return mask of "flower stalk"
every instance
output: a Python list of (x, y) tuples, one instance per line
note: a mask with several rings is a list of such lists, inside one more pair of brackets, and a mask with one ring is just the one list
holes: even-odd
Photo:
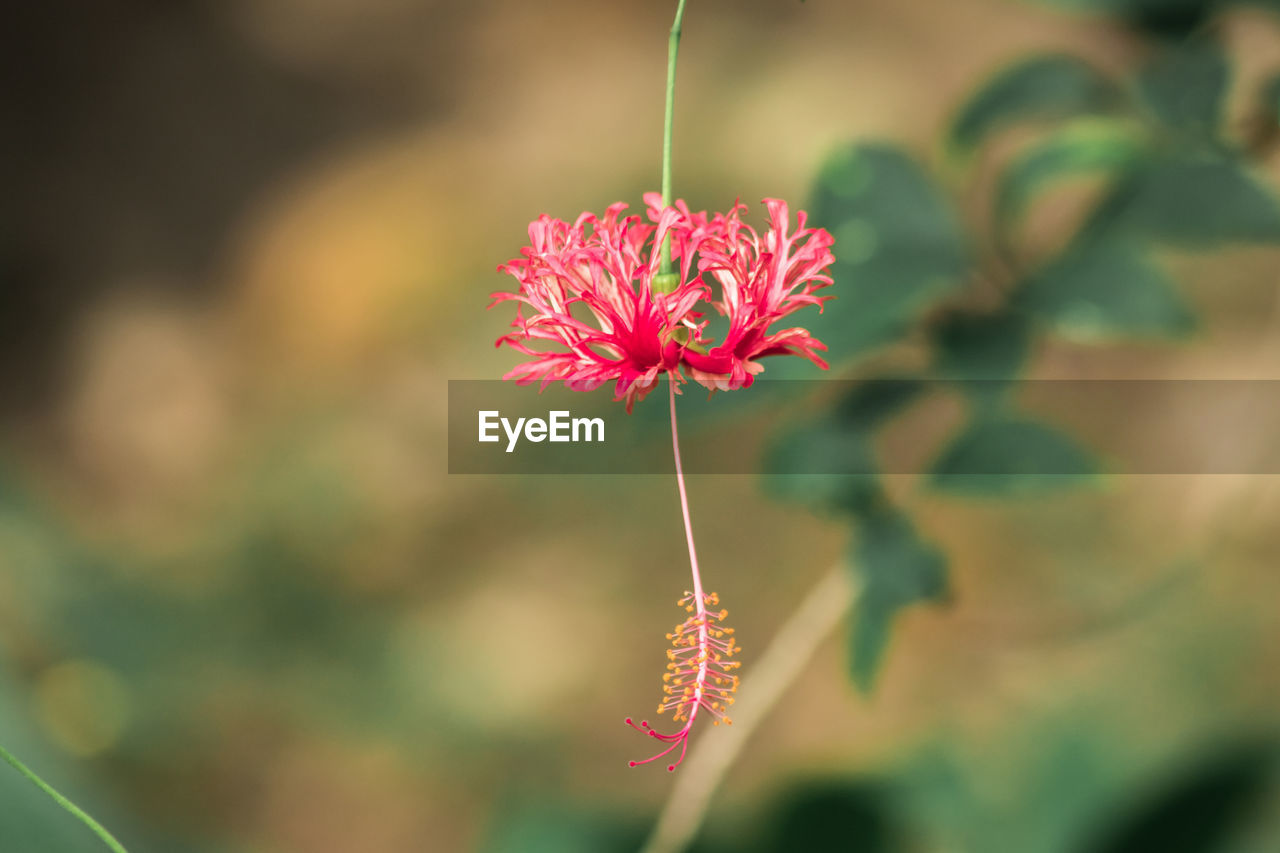
[(726, 714), (728, 706), (733, 704), (739, 678), (734, 672), (741, 662), (728, 660), (738, 651), (732, 629), (723, 625), (727, 610), (709, 610), (719, 604), (718, 594), (704, 594), (698, 563), (680, 451), (676, 410), (676, 377), (674, 370), (668, 377), (673, 454), (694, 589), (688, 592), (676, 603), (691, 614), (666, 636), (674, 648), (668, 650), (668, 671), (663, 677), (664, 700), (657, 708), (657, 714), (672, 712), (673, 721), (684, 725), (672, 735), (659, 733), (644, 719), (638, 726), (630, 717), (625, 720), (627, 725), (665, 743), (666, 747), (650, 758), (628, 762), (631, 767), (656, 761), (679, 748), (681, 753), (666, 769), (673, 772), (687, 754), (689, 736), (700, 712), (704, 711), (713, 717), (713, 724), (733, 724)]
[[(680, 451), (676, 407), (676, 377), (673, 371), (668, 377), (671, 429), (674, 463), (690, 562), (693, 586), (692, 592), (698, 618), (703, 619), (706, 615), (706, 610), (703, 590), (698, 563)], [(704, 625), (700, 634), (700, 641), (705, 641), (706, 626)]]
[[(670, 207), (673, 201), (671, 160), (674, 107), (674, 97), (677, 59), (682, 30), (682, 21), (686, 0), (679, 0), (673, 23), (669, 33), (662, 158), (662, 175), (661, 192), (663, 208)], [(670, 242), (669, 238), (662, 243), (660, 267), (659, 271), (662, 276), (669, 276), (673, 273)], [(659, 284), (664, 285), (668, 282), (664, 278)]]

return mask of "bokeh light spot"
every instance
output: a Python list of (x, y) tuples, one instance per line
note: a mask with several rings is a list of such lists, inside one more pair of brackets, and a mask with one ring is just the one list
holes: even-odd
[(118, 742), (127, 725), (131, 704), (126, 686), (114, 672), (96, 663), (86, 660), (70, 660), (52, 666), (41, 674), (35, 686), (34, 697), (36, 718), (43, 729), (57, 744), (76, 756), (89, 757), (105, 752)]

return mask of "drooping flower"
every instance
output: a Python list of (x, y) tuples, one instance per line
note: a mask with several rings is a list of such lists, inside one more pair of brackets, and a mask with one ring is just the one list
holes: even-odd
[(663, 700), (656, 709), (658, 714), (672, 712), (673, 721), (684, 725), (671, 735), (658, 732), (645, 719), (637, 726), (630, 717), (625, 720), (627, 725), (665, 743), (665, 748), (650, 758), (628, 762), (631, 767), (649, 763), (664, 757), (679, 747), (681, 753), (667, 769), (672, 772), (684, 759), (693, 725), (700, 713), (710, 714), (713, 724), (733, 724), (727, 715), (728, 706), (732, 705), (739, 678), (734, 672), (741, 663), (729, 659), (742, 649), (735, 645), (734, 630), (722, 624), (728, 610), (709, 610), (719, 604), (718, 595), (688, 592), (676, 603), (692, 614), (667, 635), (673, 646), (667, 652), (667, 672), (663, 676)]
[(828, 364), (817, 354), (827, 347), (801, 326), (771, 331), (773, 324), (807, 305), (821, 306), (829, 296), (815, 296), (814, 292), (833, 283), (826, 270), (835, 259), (830, 251), (834, 237), (824, 229), (806, 229), (806, 213), (799, 211), (795, 233), (791, 233), (788, 205), (779, 199), (765, 199), (771, 224), (762, 236), (740, 220), (745, 206), (737, 204), (726, 214), (717, 214), (710, 220), (681, 208), (682, 220), (676, 231), (696, 235), (699, 273), (709, 273), (719, 285), (719, 298), (711, 301), (714, 307), (730, 321), (724, 339), (704, 353), (693, 349), (686, 351), (684, 361), (690, 377), (712, 389), (730, 390), (749, 386), (764, 368), (757, 360), (768, 356), (790, 354), (806, 357), (825, 370)]
[[(495, 293), (490, 307), (505, 300), (520, 302), (511, 332), (497, 340), (533, 358), (504, 375), (520, 384), (563, 382), (569, 389), (587, 391), (614, 381), (614, 399), (626, 401), (628, 410), (655, 386), (662, 372), (675, 377), (687, 344), (697, 341), (701, 327), (694, 306), (710, 292), (692, 267), (692, 250), (685, 250), (675, 286), (662, 293), (653, 286), (660, 264), (660, 245), (682, 219), (675, 208), (661, 212), (654, 225), (643, 224), (639, 216), (621, 216), (627, 205), (619, 203), (609, 207), (601, 218), (585, 212), (573, 225), (544, 215), (529, 226), (530, 245), (516, 258), (498, 268), (520, 282), (518, 291)], [(689, 237), (681, 233), (674, 241), (684, 247)]]
[[(625, 204), (612, 204), (601, 218), (585, 212), (573, 225), (544, 215), (529, 226), (530, 244), (519, 257), (499, 267), (518, 281), (518, 291), (493, 294), (493, 303), (518, 302), (513, 331), (498, 339), (531, 358), (505, 375), (520, 384), (563, 382), (569, 389), (588, 391), (612, 381), (615, 399), (626, 401), (628, 411), (667, 374), (669, 380), (673, 451), (694, 586), (679, 602), (690, 614), (668, 637), (672, 642), (659, 715), (669, 711), (681, 728), (670, 734), (659, 733), (646, 721), (625, 723), (666, 745), (659, 753), (630, 765), (651, 763), (680, 749), (669, 770), (682, 763), (698, 715), (729, 723), (726, 713), (738, 684), (735, 641), (716, 596), (702, 592), (678, 442), (675, 400), (682, 374), (715, 391), (748, 387), (763, 369), (758, 360), (771, 355), (797, 354), (827, 368), (818, 353), (827, 348), (801, 327), (772, 330), (775, 323), (807, 305), (821, 306), (826, 297), (814, 293), (832, 282), (826, 271), (832, 261), (832, 236), (824, 229), (809, 229), (802, 211), (792, 232), (787, 204), (766, 198), (771, 224), (762, 236), (740, 220), (745, 207), (737, 203), (727, 214), (693, 213), (682, 200), (666, 207), (658, 194), (646, 195), (650, 225), (623, 214)], [(728, 318), (728, 330), (719, 343), (707, 339), (702, 302)], [(679, 272), (661, 275), (664, 241)], [(718, 286), (718, 299), (701, 276), (710, 275)]]

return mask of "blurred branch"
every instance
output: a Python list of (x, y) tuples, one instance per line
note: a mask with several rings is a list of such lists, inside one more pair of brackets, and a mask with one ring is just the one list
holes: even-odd
[(754, 667), (750, 679), (744, 679), (735, 708), (733, 725), (701, 740), (681, 769), (657, 823), (641, 853), (678, 853), (686, 848), (697, 834), (713, 794), (740, 751), (786, 690), (798, 676), (831, 631), (849, 611), (859, 592), (848, 566), (841, 562), (827, 572), (783, 625)]

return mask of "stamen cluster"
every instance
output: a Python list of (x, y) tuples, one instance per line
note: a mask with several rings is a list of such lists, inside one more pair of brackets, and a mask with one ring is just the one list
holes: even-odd
[[(665, 698), (656, 711), (659, 715), (672, 710), (675, 722), (690, 722), (694, 707), (700, 706), (714, 716), (713, 724), (718, 724), (722, 719), (729, 725), (732, 721), (725, 716), (725, 711), (734, 701), (732, 694), (736, 691), (740, 677), (731, 672), (741, 666), (740, 662), (727, 660), (741, 648), (735, 645), (733, 628), (723, 626), (722, 621), (727, 615), (727, 610), (694, 612), (693, 594), (689, 593), (677, 602), (693, 614), (666, 635), (674, 647), (667, 651), (668, 671), (663, 676)], [(719, 605), (718, 595), (713, 593), (703, 597), (708, 608)]]
[(713, 724), (733, 724), (727, 713), (740, 679), (734, 672), (741, 663), (729, 659), (742, 649), (735, 643), (734, 630), (722, 624), (728, 610), (711, 610), (719, 605), (719, 595), (687, 593), (676, 603), (692, 614), (666, 635), (673, 645), (667, 652), (667, 671), (663, 676), (663, 701), (658, 705), (657, 714), (672, 712), (674, 721), (684, 725), (672, 735), (659, 733), (643, 720), (637, 726), (630, 717), (625, 720), (627, 725), (667, 744), (661, 752), (647, 759), (628, 762), (631, 767), (652, 762), (680, 748), (680, 755), (667, 769), (671, 772), (683, 761), (694, 722), (701, 710), (711, 715)]

